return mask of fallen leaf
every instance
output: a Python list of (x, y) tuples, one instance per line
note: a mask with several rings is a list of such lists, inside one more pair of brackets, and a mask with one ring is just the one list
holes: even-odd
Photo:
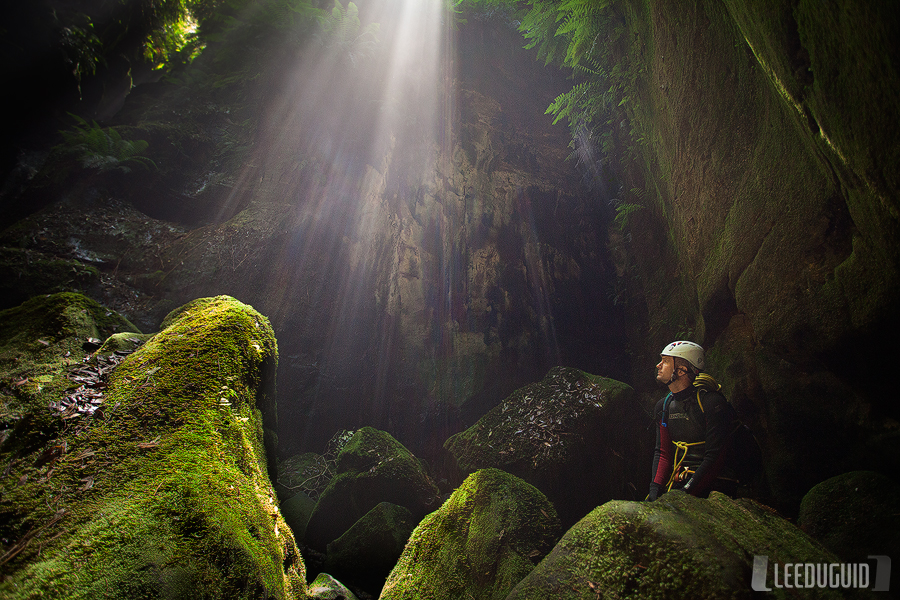
[(153, 448), (159, 446), (160, 436), (148, 442), (142, 442), (137, 444), (138, 449), (146, 449)]

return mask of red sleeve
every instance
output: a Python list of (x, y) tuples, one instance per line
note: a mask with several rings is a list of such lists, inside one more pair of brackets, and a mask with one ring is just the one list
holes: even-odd
[(655, 468), (654, 476), (652, 482), (662, 486), (666, 485), (673, 466), (673, 455), (672, 444), (669, 435), (668, 428), (660, 421), (654, 458)]

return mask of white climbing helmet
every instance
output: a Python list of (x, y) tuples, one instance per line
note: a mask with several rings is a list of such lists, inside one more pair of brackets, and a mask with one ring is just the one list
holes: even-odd
[(704, 349), (698, 344), (688, 341), (674, 341), (665, 347), (661, 353), (661, 356), (681, 357), (699, 370), (703, 370), (705, 362), (705, 356)]

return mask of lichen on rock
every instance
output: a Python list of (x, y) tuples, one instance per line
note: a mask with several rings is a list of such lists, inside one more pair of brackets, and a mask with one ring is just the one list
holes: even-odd
[[(250, 307), (226, 296), (188, 304), (163, 330), (122, 361), (108, 377), (102, 416), (82, 417), (76, 425), (64, 423), (51, 427), (53, 418), (34, 413), (24, 417), (50, 424), (38, 444), (16, 426), (0, 448), (8, 475), (0, 481), (4, 578), (0, 584), (0, 595), (11, 598), (180, 597), (239, 598), (306, 598), (305, 569), (292, 535), (279, 512), (267, 473), (262, 411), (272, 409), (277, 346), (269, 321)], [(52, 344), (77, 346), (63, 331), (58, 339), (44, 340)], [(59, 370), (52, 377), (66, 379)]]
[(416, 527), (404, 551), (383, 588), (380, 600), (454, 600), (472, 597), (487, 600), (502, 600), (516, 583), (529, 573), (556, 541), (560, 532), (559, 520), (552, 505), (541, 492), (521, 479), (497, 469), (483, 469), (469, 476), (440, 509), (430, 514)]
[(327, 573), (320, 573), (310, 585), (309, 588), (311, 600), (357, 600), (357, 596), (339, 581)]

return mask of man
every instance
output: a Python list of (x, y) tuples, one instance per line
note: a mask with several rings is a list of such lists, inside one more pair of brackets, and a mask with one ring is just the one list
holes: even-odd
[(657, 403), (654, 413), (658, 428), (652, 468), (649, 500), (653, 501), (661, 494), (671, 489), (681, 489), (695, 496), (706, 497), (713, 488), (733, 495), (737, 483), (724, 465), (735, 422), (734, 412), (724, 396), (718, 392), (720, 386), (708, 375), (703, 372), (705, 359), (703, 347), (688, 341), (676, 341), (665, 347), (661, 353), (661, 359), (657, 366), (657, 381), (669, 388), (669, 394)]

